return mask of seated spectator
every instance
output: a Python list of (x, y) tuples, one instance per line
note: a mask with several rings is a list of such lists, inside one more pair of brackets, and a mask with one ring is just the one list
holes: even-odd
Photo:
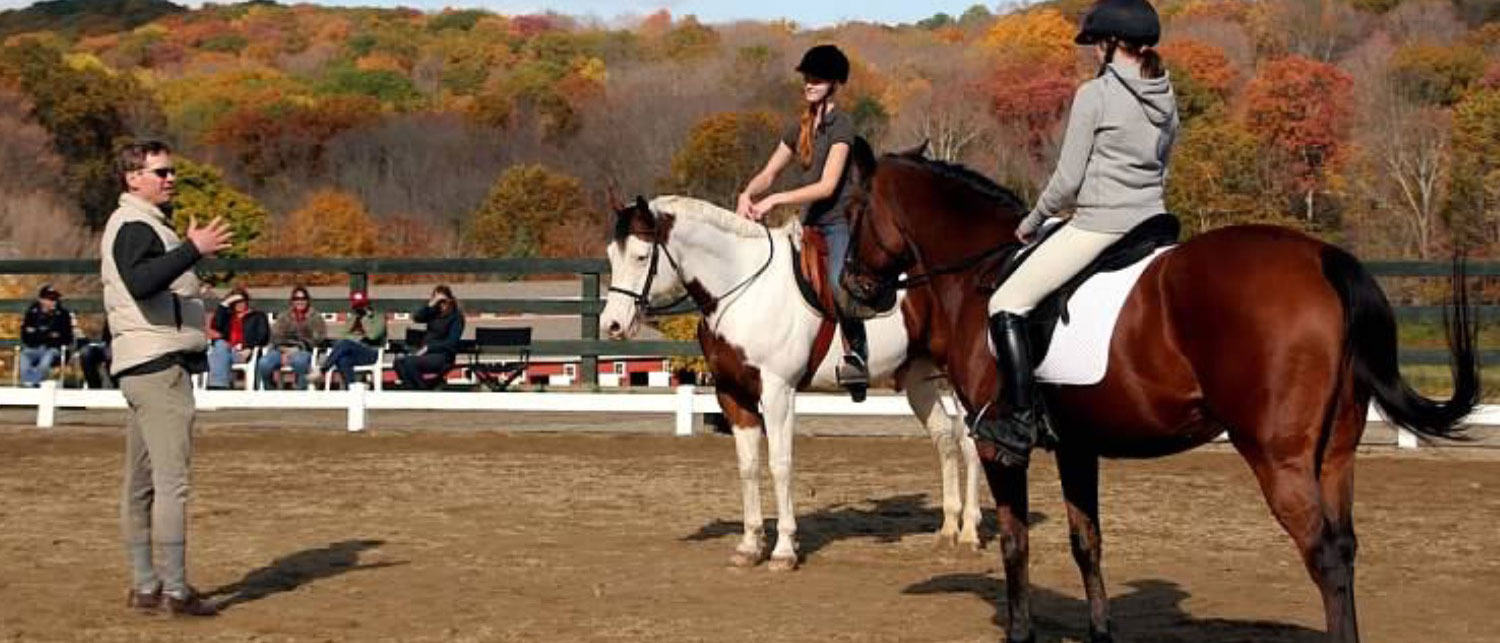
[(442, 382), (445, 375), (455, 362), (465, 323), (461, 308), (447, 285), (439, 285), (434, 290), (429, 303), (413, 313), (413, 321), (426, 324), (422, 348), (414, 354), (397, 359), (393, 366), (404, 388), (415, 390), (432, 389)]
[(269, 323), (265, 314), (252, 308), (250, 295), (243, 287), (235, 287), (216, 309), (210, 323), (209, 376), (209, 389), (229, 389), (232, 382), (232, 364), (248, 362), (255, 348), (266, 346), (270, 338)]
[(44, 284), (39, 290), (36, 301), (25, 312), (21, 334), (22, 345), (19, 368), (21, 385), (25, 387), (35, 387), (46, 378), (59, 359), (63, 348), (74, 342), (72, 314), (60, 305), (60, 293), (49, 284)]
[(276, 319), (272, 327), (271, 338), (272, 347), (262, 356), (257, 367), (259, 379), (263, 386), (271, 387), (282, 367), (290, 367), (295, 377), (295, 390), (305, 390), (312, 365), (313, 350), (326, 338), (326, 328), (322, 317), (312, 308), (308, 291), (301, 285), (292, 288), (289, 310)]
[(108, 323), (106, 318), (98, 340), (83, 343), (80, 349), (79, 357), (81, 366), (87, 386), (91, 389), (100, 389), (115, 388), (113, 380), (109, 374), (109, 366), (112, 359), (111, 343), (112, 339)]
[(322, 371), (337, 369), (346, 387), (355, 380), (354, 367), (373, 364), (379, 356), (378, 349), (386, 343), (387, 331), (384, 315), (374, 307), (366, 292), (357, 290), (350, 293), (350, 309), (344, 329), (321, 366)]

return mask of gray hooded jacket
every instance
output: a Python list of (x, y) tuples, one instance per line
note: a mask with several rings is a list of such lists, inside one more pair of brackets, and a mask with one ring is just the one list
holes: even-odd
[(1180, 125), (1174, 95), (1169, 77), (1141, 78), (1134, 70), (1110, 65), (1107, 73), (1084, 84), (1076, 93), (1056, 169), (1030, 216), (1033, 222), (1074, 209), (1072, 224), (1083, 230), (1122, 234), (1150, 216), (1165, 212), (1164, 187), (1170, 151)]

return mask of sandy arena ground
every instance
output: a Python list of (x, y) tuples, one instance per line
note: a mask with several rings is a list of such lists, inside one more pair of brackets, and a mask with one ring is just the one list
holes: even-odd
[[(688, 438), (618, 433), (549, 433), (513, 430), (506, 416), (437, 421), (466, 429), (412, 431), (379, 419), (369, 434), (350, 435), (297, 418), (208, 417), (198, 434), (189, 560), (194, 584), (228, 605), (218, 620), (187, 621), (137, 615), (122, 607), (128, 569), (118, 540), (117, 499), (123, 445), (113, 414), (63, 417), (74, 425), (46, 432), (25, 426), (27, 416), (5, 416), (0, 431), (0, 641), (174, 642), (805, 641), (997, 641), (1003, 585), (994, 544), (980, 554), (934, 549), (932, 534), (939, 522), (936, 457), (923, 437), (800, 437), (796, 445), (803, 568), (788, 574), (727, 566), (741, 518), (732, 439), (715, 435)], [(1322, 606), (1288, 539), (1271, 518), (1245, 464), (1223, 446), (1152, 462), (1108, 462), (1102, 476), (1107, 574), (1120, 641), (1300, 643), (1322, 641)], [(1360, 456), (1356, 513), (1360, 539), (1357, 591), (1365, 641), (1500, 641), (1495, 622), (1500, 592), (1500, 454), (1493, 450), (1434, 450), (1410, 455), (1375, 446)], [(1054, 469), (1044, 457), (1033, 474), (1035, 611), (1042, 641), (1079, 641), (1087, 624)], [(766, 482), (767, 516), (775, 514)]]

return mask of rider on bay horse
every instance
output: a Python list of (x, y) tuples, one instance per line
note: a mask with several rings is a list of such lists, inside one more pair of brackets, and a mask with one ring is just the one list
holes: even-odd
[[(850, 165), (848, 161), (856, 136), (852, 116), (835, 108), (834, 99), (840, 87), (848, 81), (850, 68), (849, 60), (835, 45), (818, 45), (806, 52), (796, 70), (803, 75), (804, 104), (799, 121), (790, 124), (765, 166), (748, 184), (739, 196), (736, 210), (742, 216), (759, 221), (777, 205), (804, 205), (802, 224), (821, 231), (827, 242), (827, 284), (839, 284), (851, 235), (847, 213), (853, 190), (845, 189)], [(836, 374), (840, 385), (848, 389), (856, 402), (863, 400), (868, 383), (868, 350), (864, 321), (846, 314), (841, 308), (837, 312), (846, 350)], [(768, 190), (781, 171), (795, 162), (798, 187), (754, 200)]]
[(1070, 279), (1134, 226), (1166, 210), (1163, 196), (1169, 155), (1179, 124), (1174, 92), (1155, 47), (1161, 34), (1158, 16), (1147, 0), (1098, 0), (1085, 16), (1075, 43), (1094, 46), (1100, 65), (1097, 77), (1082, 85), (1075, 95), (1056, 169), (1035, 206), (1015, 230), (1020, 241), (1032, 242), (1044, 220), (1072, 208), (1073, 214), (1060, 230), (1048, 237), (996, 291), (989, 301), (990, 328), (1002, 381), (1003, 413), (998, 419), (980, 419), (975, 428), (977, 439), (994, 445), (997, 458), (1006, 466), (1026, 466), (1041, 423), (1025, 316), (1045, 297)]

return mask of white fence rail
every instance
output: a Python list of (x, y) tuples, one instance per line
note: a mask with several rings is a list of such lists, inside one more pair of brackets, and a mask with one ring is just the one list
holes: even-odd
[[(721, 412), (715, 395), (684, 385), (669, 393), (622, 394), (618, 393), (520, 392), (487, 393), (459, 392), (370, 391), (362, 382), (345, 391), (268, 391), (214, 390), (194, 392), (197, 409), (346, 410), (348, 431), (365, 431), (369, 410), (429, 410), (639, 413), (674, 414), (674, 434), (685, 437), (701, 430), (704, 414)], [(119, 390), (60, 389), (55, 381), (44, 381), (39, 388), (0, 387), (0, 407), (36, 407), (36, 426), (50, 429), (55, 425), (58, 408), (123, 409), (127, 406)], [(904, 396), (874, 396), (862, 403), (853, 403), (847, 396), (832, 394), (799, 394), (796, 399), (797, 414), (848, 416), (910, 416), (912, 412)], [(1467, 420), (1472, 425), (1500, 426), (1500, 405), (1481, 405)], [(1417, 436), (1399, 429), (1397, 443), (1401, 448), (1416, 448), (1419, 443)], [(952, 399), (943, 400), (949, 415), (956, 416), (959, 410)], [(1381, 421), (1379, 414), (1371, 408), (1370, 421)]]

